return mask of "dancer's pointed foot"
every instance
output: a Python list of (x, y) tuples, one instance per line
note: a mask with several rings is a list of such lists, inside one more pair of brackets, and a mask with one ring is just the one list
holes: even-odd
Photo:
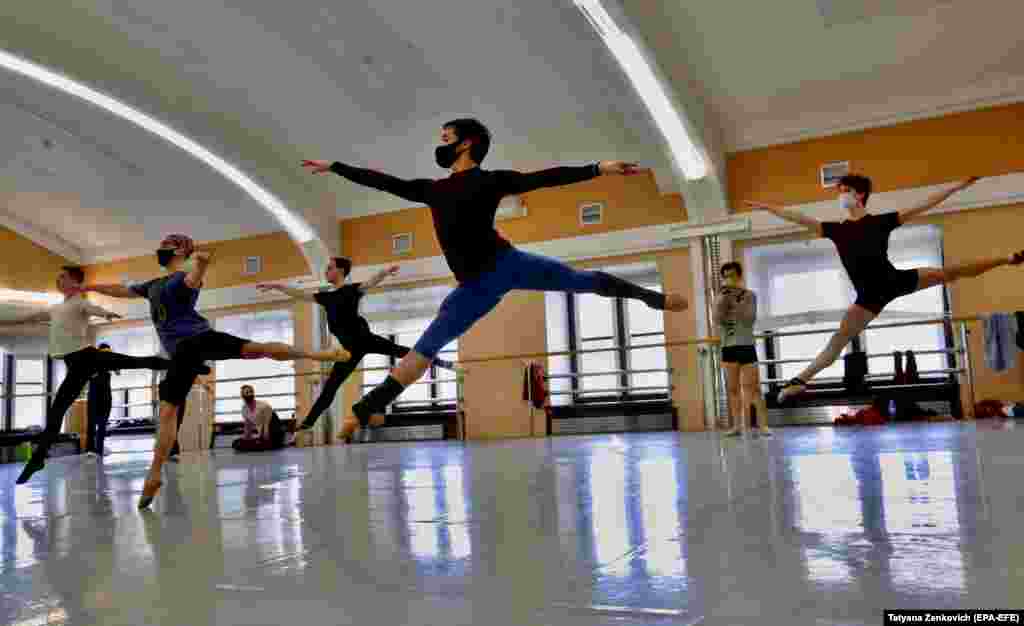
[(20, 485), (26, 483), (34, 473), (42, 469), (45, 465), (45, 460), (44, 455), (37, 452), (30, 459), (26, 464), (22, 472), (16, 480), (16, 484)]
[(137, 506), (140, 511), (148, 508), (151, 504), (162, 485), (162, 480), (152, 480), (148, 478), (144, 484), (142, 495)]
[(778, 394), (778, 400), (779, 404), (784, 404), (789, 400), (805, 392), (807, 384), (806, 382), (799, 378), (792, 378)]

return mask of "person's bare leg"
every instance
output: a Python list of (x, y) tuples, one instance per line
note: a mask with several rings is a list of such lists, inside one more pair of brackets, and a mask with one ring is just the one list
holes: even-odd
[(1008, 265), (1019, 265), (1024, 263), (1024, 251), (1005, 257), (997, 257), (939, 268), (918, 268), (919, 279), (917, 290), (923, 290), (937, 285), (951, 283), (966, 278), (974, 278), (997, 268)]
[(350, 352), (341, 347), (328, 350), (314, 351), (305, 351), (288, 344), (275, 342), (265, 343), (251, 342), (244, 345), (242, 352), (243, 358), (268, 358), (279, 361), (291, 361), (303, 359), (331, 362), (346, 361), (351, 358)]
[[(410, 351), (406, 356), (402, 358), (396, 367), (389, 374), (405, 388), (420, 379), (430, 366), (430, 359), (414, 351)], [(343, 420), (342, 428), (338, 435), (339, 439), (348, 440), (359, 430), (360, 424), (357, 418), (350, 415)], [(376, 414), (371, 416), (369, 424), (375, 427), (383, 425), (387, 419), (384, 414)]]
[(764, 395), (761, 390), (759, 365), (755, 363), (742, 366), (740, 374), (742, 400), (746, 417), (745, 423), (749, 423), (749, 410), (752, 404), (756, 411), (759, 432), (763, 435), (772, 435), (767, 423), (767, 407)]
[(826, 346), (809, 366), (797, 376), (791, 384), (787, 384), (779, 395), (779, 403), (784, 402), (791, 397), (798, 395), (806, 389), (806, 384), (821, 371), (828, 367), (836, 361), (844, 348), (874, 320), (877, 315), (855, 303), (849, 307), (842, 321), (839, 329), (831, 338)]
[(741, 433), (741, 417), (740, 376), (739, 372), (740, 368), (738, 363), (727, 363), (723, 362), (722, 366), (725, 373), (729, 415), (730, 423), (730, 428), (722, 435), (727, 436), (735, 436)]
[(162, 484), (161, 475), (162, 468), (169, 456), (177, 436), (177, 417), (178, 407), (167, 402), (161, 400), (159, 412), (160, 425), (157, 440), (154, 449), (154, 456), (143, 488), (143, 492), (138, 505), (139, 510), (147, 508), (152, 502)]

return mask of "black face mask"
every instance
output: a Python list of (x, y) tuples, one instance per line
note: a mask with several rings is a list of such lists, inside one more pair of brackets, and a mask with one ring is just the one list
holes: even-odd
[(156, 251), (158, 262), (162, 267), (166, 267), (171, 261), (174, 258), (176, 250), (174, 249), (159, 249)]
[(454, 164), (458, 157), (458, 153), (457, 150), (459, 142), (454, 142), (450, 144), (441, 145), (435, 148), (435, 159), (438, 165), (443, 168), (448, 169)]

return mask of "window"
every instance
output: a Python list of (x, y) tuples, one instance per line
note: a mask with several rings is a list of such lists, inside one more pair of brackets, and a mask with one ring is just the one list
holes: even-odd
[[(635, 399), (665, 399), (668, 395), (669, 381), (666, 352), (664, 347), (629, 349), (630, 346), (664, 343), (664, 314), (648, 307), (640, 301), (605, 297), (594, 294), (579, 294), (549, 293), (546, 297), (546, 311), (548, 318), (548, 343), (550, 351), (566, 350), (573, 344), (582, 352), (574, 355), (549, 357), (548, 364), (549, 375), (560, 376), (551, 380), (549, 390), (552, 394), (553, 404), (617, 401)], [(605, 269), (649, 289), (661, 291), (655, 266), (647, 264)], [(589, 350), (608, 350), (595, 353)]]
[[(568, 304), (569, 300), (567, 294), (560, 292), (545, 292), (547, 347), (550, 352), (568, 351), (570, 344), (570, 325)], [(548, 357), (548, 374), (550, 378), (548, 388), (552, 405), (556, 406), (570, 404), (572, 400), (571, 392), (573, 388), (572, 381), (569, 375), (573, 372), (571, 357), (566, 355)]]
[[(126, 419), (153, 419), (154, 411), (153, 404), (154, 398), (153, 387), (159, 375), (151, 370), (123, 370), (111, 375), (111, 386), (113, 393), (113, 405), (111, 416), (111, 423)], [(155, 330), (149, 325), (136, 327), (115, 329), (103, 329), (98, 333), (97, 343), (108, 343), (113, 352), (140, 357), (159, 355), (162, 351)]]
[(28, 428), (34, 426), (43, 427), (45, 423), (46, 404), (45, 399), (45, 359), (17, 356), (14, 361), (14, 418), (13, 428), (18, 429)]
[[(650, 372), (644, 370), (668, 370), (666, 350), (664, 347), (633, 349), (628, 354), (629, 369), (639, 373), (630, 373), (630, 386), (634, 388), (651, 387), (669, 388), (669, 376), (667, 371)], [(629, 335), (629, 342), (632, 346), (664, 343), (664, 313), (651, 308), (636, 300), (626, 300), (626, 325)], [(661, 292), (660, 284), (642, 284), (643, 287), (656, 291)]]
[[(454, 372), (432, 365), (416, 384), (408, 386), (398, 400), (392, 404), (392, 408), (417, 409), (455, 405), (457, 392)], [(413, 347), (433, 318), (432, 317), (390, 321), (373, 324), (371, 329), (374, 333), (387, 338), (401, 345)], [(387, 377), (391, 368), (397, 365), (399, 359), (381, 355), (367, 355), (363, 360), (361, 366), (363, 370), (363, 391), (367, 392)], [(438, 357), (450, 361), (458, 361), (458, 341), (456, 340), (447, 345), (439, 352)]]
[[(292, 362), (263, 359), (216, 361), (215, 418), (216, 423), (241, 422), (242, 405), (240, 387), (245, 384), (252, 384), (257, 399), (269, 403), (284, 420), (288, 417), (283, 412), (295, 412), (295, 369)], [(279, 342), (289, 344), (294, 343), (294, 324), (290, 310), (274, 310), (216, 318), (214, 323), (216, 330), (248, 339), (254, 342)]]
[(578, 329), (578, 348), (582, 353), (577, 356), (579, 374), (596, 374), (602, 372), (614, 372), (608, 375), (595, 375), (581, 376), (579, 380), (579, 389), (584, 392), (607, 391), (612, 394), (620, 386), (619, 377), (615, 372), (620, 371), (619, 354), (613, 351), (590, 353), (585, 351), (613, 348), (620, 344), (616, 329), (615, 300), (594, 294), (581, 294), (576, 296)]

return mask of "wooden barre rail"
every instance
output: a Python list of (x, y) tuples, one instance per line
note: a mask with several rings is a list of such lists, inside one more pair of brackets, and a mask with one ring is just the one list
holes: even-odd
[[(496, 361), (525, 359), (555, 356), (565, 356), (573, 354), (585, 352), (577, 350), (568, 350), (564, 351), (524, 353), (509, 355), (500, 355), (459, 360), (460, 364), (489, 362)], [(629, 346), (624, 349), (638, 349), (664, 347), (663, 348), (691, 345), (715, 345), (721, 343), (718, 338), (711, 337), (698, 339), (676, 341), (654, 344), (642, 344), (634, 346)], [(613, 350), (611, 349), (600, 349), (603, 350)]]

